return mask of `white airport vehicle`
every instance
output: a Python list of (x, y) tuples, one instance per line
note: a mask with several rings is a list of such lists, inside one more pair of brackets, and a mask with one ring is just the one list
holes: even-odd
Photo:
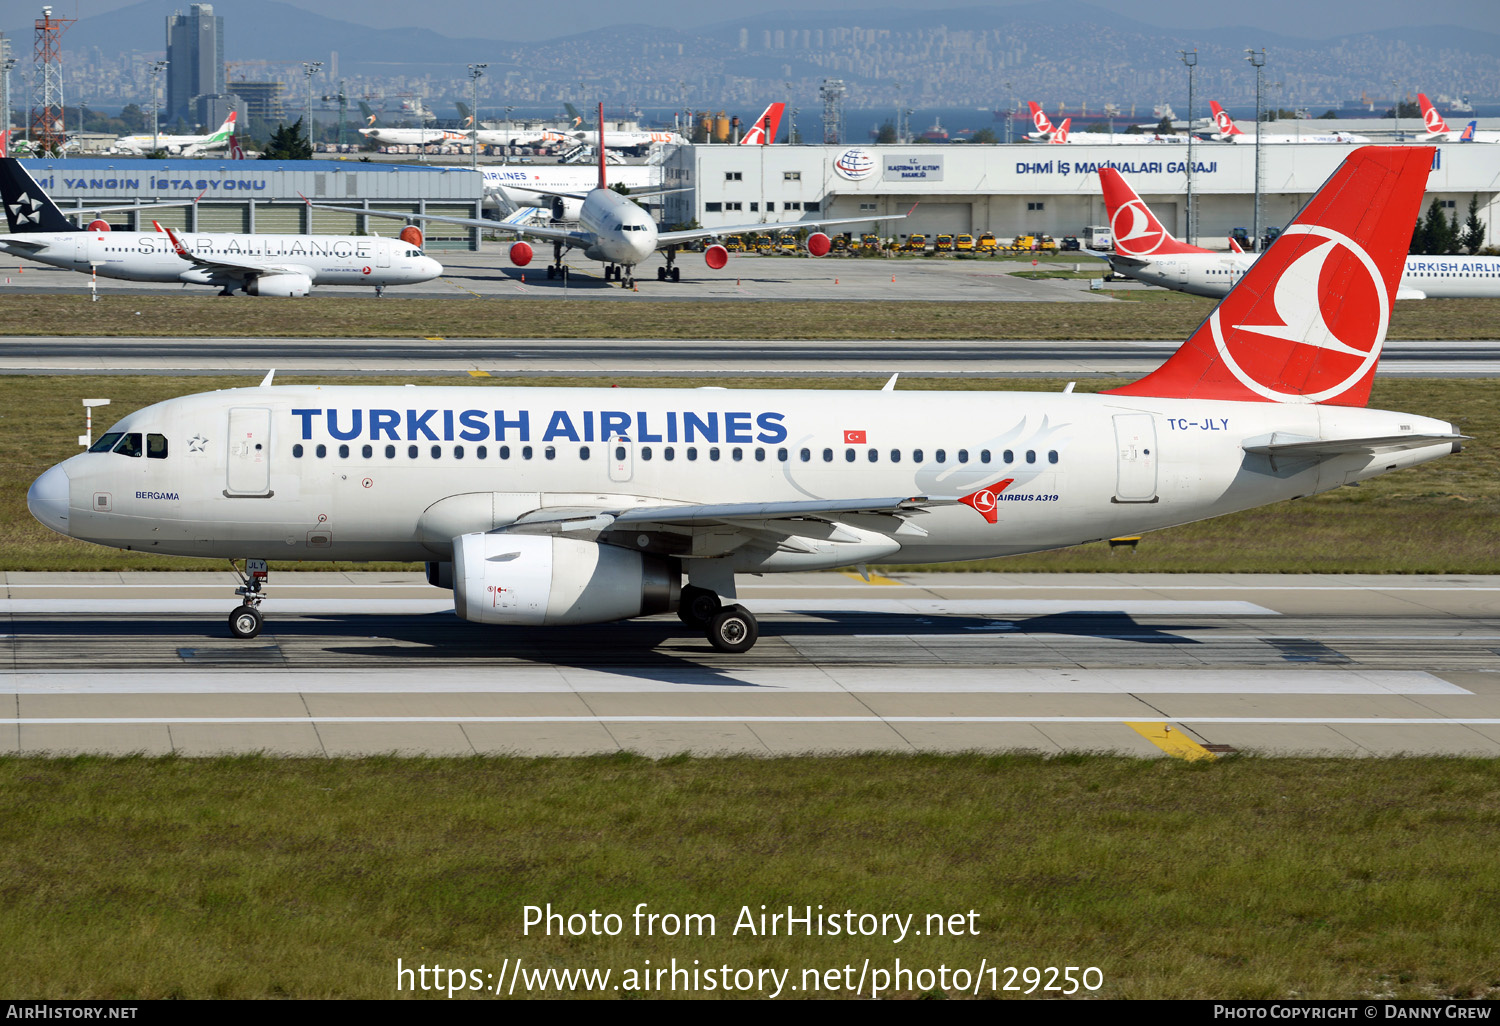
[[(1357, 134), (1335, 131), (1286, 134), (1262, 133), (1259, 137), (1261, 144), (1342, 144), (1349, 145), (1370, 143), (1371, 139)], [(1218, 141), (1247, 145), (1255, 145), (1257, 135), (1244, 133), (1217, 101), (1210, 101), (1211, 112), (1218, 131), (1211, 136)]]
[[(561, 261), (565, 250), (580, 249), (587, 259), (604, 263), (606, 280), (614, 279), (627, 289), (634, 285), (633, 268), (660, 250), (665, 250), (666, 265), (658, 268), (657, 280), (680, 281), (680, 269), (675, 264), (677, 248), (685, 243), (759, 232), (784, 232), (841, 224), (861, 224), (905, 218), (901, 215), (779, 222), (662, 232), (648, 212), (627, 197), (607, 187), (604, 145), (598, 147), (597, 178), (595, 187), (587, 191), (565, 191), (526, 186), (531, 193), (578, 202), (577, 227), (551, 226), (480, 219), (375, 211), (313, 203), (314, 208), (418, 221), (434, 221), (521, 236), (510, 248), (509, 255), (514, 266), (528, 266), (534, 254), (528, 237), (553, 245), (553, 262), (547, 267), (547, 277), (567, 276), (567, 266)], [(716, 241), (705, 250), (705, 263), (713, 270), (723, 269), (728, 260), (728, 250)], [(832, 240), (817, 230), (806, 241), (807, 250), (816, 257), (828, 254)], [(671, 190), (655, 188), (643, 191), (659, 192)], [(602, 104), (598, 105), (602, 125)]]
[[(1214, 251), (1184, 243), (1169, 233), (1121, 174), (1113, 168), (1099, 168), (1099, 176), (1112, 231), (1115, 252), (1104, 257), (1115, 271), (1143, 282), (1193, 294), (1217, 298), (1226, 295), (1258, 259), (1256, 254), (1245, 253), (1232, 238), (1229, 252)], [(1417, 300), (1432, 298), (1500, 298), (1500, 257), (1407, 255), (1404, 260), (1402, 275), (1394, 299)]]
[(237, 112), (231, 111), (219, 128), (211, 133), (200, 135), (139, 134), (119, 137), (107, 151), (112, 154), (145, 154), (151, 152), (154, 146), (171, 155), (190, 156), (228, 147), (236, 129)]
[(1490, 131), (1482, 132), (1477, 130), (1477, 121), (1470, 121), (1463, 130), (1452, 130), (1442, 116), (1435, 108), (1424, 93), (1419, 93), (1418, 96), (1428, 142), (1484, 143), (1491, 144), (1500, 142), (1500, 132)]
[(44, 471), (29, 488), (28, 509), (58, 533), (123, 549), (250, 561), (229, 630), (244, 639), (261, 631), (267, 560), (426, 560), (429, 582), (452, 591), (457, 615), (478, 623), (535, 626), (597, 623), (673, 611), (725, 652), (750, 649), (760, 630), (754, 615), (734, 603), (736, 574), (818, 570), (883, 561), (914, 563), (997, 557), (1149, 531), (1333, 489), (1456, 452), (1465, 438), (1440, 419), (1365, 408), (1388, 324), (1390, 304), (1431, 165), (1426, 147), (1369, 147), (1351, 154), (1268, 253), (1175, 354), (1145, 379), (1105, 393), (915, 392), (830, 390), (430, 387), (273, 385), (183, 396), (124, 415), (91, 448)]
[[(0, 158), (0, 191), (10, 233), (0, 236), (0, 252), (71, 270), (130, 281), (183, 283), (218, 287), (222, 296), (238, 291), (257, 296), (304, 296), (316, 285), (369, 286), (381, 293), (386, 286), (426, 282), (442, 274), (441, 265), (408, 240), (360, 236), (280, 235), (114, 231), (100, 219), (83, 228), (70, 222), (15, 158)], [(150, 205), (97, 209), (139, 209)]]

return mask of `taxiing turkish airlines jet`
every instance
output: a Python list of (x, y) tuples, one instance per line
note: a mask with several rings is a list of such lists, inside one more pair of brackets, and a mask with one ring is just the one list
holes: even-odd
[[(528, 266), (534, 254), (527, 236), (553, 244), (553, 263), (547, 267), (547, 278), (566, 277), (568, 270), (561, 260), (565, 250), (580, 249), (587, 259), (604, 263), (606, 280), (619, 280), (625, 289), (633, 286), (633, 268), (660, 250), (665, 250), (666, 265), (658, 268), (657, 280), (680, 281), (680, 268), (675, 266), (676, 249), (685, 243), (764, 231), (792, 231), (797, 229), (902, 219), (906, 214), (856, 218), (819, 219), (661, 232), (648, 212), (624, 195), (609, 189), (606, 180), (605, 146), (598, 145), (597, 185), (590, 191), (555, 191), (527, 185), (531, 192), (580, 202), (577, 228), (422, 214), (388, 213), (312, 203), (315, 208), (409, 220), (434, 221), (521, 236), (522, 240), (510, 245), (509, 256), (514, 266)], [(728, 263), (728, 250), (716, 241), (705, 250), (705, 263), (713, 270), (721, 269)], [(816, 257), (828, 254), (832, 241), (822, 232), (813, 232), (806, 241), (807, 250)], [(653, 186), (652, 192), (674, 191)], [(598, 113), (602, 125), (602, 102)]]
[[(1116, 251), (1105, 256), (1114, 270), (1143, 282), (1202, 296), (1223, 297), (1237, 284), (1258, 258), (1231, 241), (1231, 252), (1217, 252), (1184, 243), (1172, 236), (1116, 169), (1099, 168), (1100, 180)], [(1500, 298), (1500, 256), (1406, 256), (1395, 300), (1417, 300), (1429, 298)]]
[(1472, 121), (1462, 130), (1452, 130), (1424, 93), (1419, 92), (1418, 96), (1428, 142), (1455, 142), (1500, 143), (1500, 132), (1489, 131), (1481, 132), (1477, 130), (1477, 121)]
[[(1320, 144), (1366, 144), (1370, 142), (1369, 138), (1355, 134), (1336, 131), (1331, 133), (1260, 134), (1261, 144), (1290, 144), (1297, 143)], [(1211, 137), (1216, 140), (1238, 144), (1255, 145), (1257, 135), (1245, 133), (1235, 125), (1234, 121), (1216, 101), (1210, 101), (1210, 106), (1218, 131)]]
[(414, 284), (441, 276), (442, 266), (405, 239), (303, 235), (280, 235), (111, 231), (108, 223), (99, 219), (82, 228), (71, 223), (16, 159), (0, 158), (0, 197), (3, 201), (10, 234), (0, 235), (0, 251), (62, 268), (121, 280), (209, 285), (219, 288), (222, 296), (239, 289), (252, 296), (304, 296), (316, 285), (353, 285), (374, 287), (379, 295), (387, 285)]
[(31, 514), (56, 532), (122, 549), (219, 558), (251, 557), (229, 629), (243, 639), (261, 631), (266, 560), (427, 560), (429, 582), (452, 591), (457, 615), (486, 624), (587, 624), (673, 611), (724, 651), (745, 651), (757, 640), (757, 619), (734, 602), (736, 574), (819, 570), (884, 560), (906, 563), (975, 559), (1042, 550), (1166, 527), (1325, 491), (1457, 452), (1464, 437), (1436, 418), (1365, 409), (1389, 320), (1390, 305), (1431, 165), (1427, 148), (1373, 147), (1352, 152), (1269, 252), (1183, 346), (1156, 371), (1134, 384), (1103, 393), (937, 392), (807, 390), (437, 387), (271, 385), (188, 395), (137, 410), (113, 425), (90, 449), (43, 472), (27, 492)]
[(189, 156), (227, 147), (235, 133), (237, 112), (231, 111), (217, 131), (203, 135), (189, 135), (139, 134), (119, 137), (107, 151), (113, 154), (142, 154), (151, 152), (153, 145), (169, 154)]

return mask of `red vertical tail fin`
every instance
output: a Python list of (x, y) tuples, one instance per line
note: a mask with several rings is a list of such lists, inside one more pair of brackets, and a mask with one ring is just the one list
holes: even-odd
[(1210, 101), (1210, 106), (1219, 134), (1228, 137), (1244, 134), (1235, 124), (1233, 120), (1217, 101)]
[(1171, 235), (1121, 174), (1113, 168), (1101, 167), (1098, 171), (1115, 250), (1127, 256), (1140, 257), (1159, 255), (1194, 253), (1207, 253), (1211, 251), (1181, 242)]
[(1157, 370), (1139, 381), (1111, 392), (1118, 395), (1363, 406), (1367, 401), (1389, 321), (1392, 297), (1396, 294), (1432, 163), (1431, 146), (1366, 146), (1352, 152), (1263, 256), (1258, 259), (1185, 344)]
[[(1423, 120), (1426, 130), (1429, 135), (1441, 134), (1451, 131), (1445, 120), (1431, 103), (1425, 93), (1419, 93), (1418, 97)], [(1399, 99), (1395, 102), (1400, 103)]]
[(1061, 125), (1056, 127), (1052, 136), (1048, 141), (1049, 144), (1067, 144), (1070, 132), (1071, 116), (1063, 121)]
[(1038, 133), (1048, 134), (1054, 131), (1054, 127), (1040, 106), (1032, 101), (1027, 101), (1033, 123)]
[(785, 107), (784, 103), (778, 102), (770, 104), (741, 140), (741, 145), (770, 145), (776, 138)]

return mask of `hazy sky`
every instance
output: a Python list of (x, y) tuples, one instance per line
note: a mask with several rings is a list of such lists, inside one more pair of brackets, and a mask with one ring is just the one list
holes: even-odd
[[(573, 34), (584, 28), (633, 23), (693, 28), (779, 10), (856, 11), (904, 6), (887, 0), (735, 0), (734, 4), (699, 0), (653, 0), (623, 4), (617, 0), (565, 0), (557, 4), (500, 0), (440, 0), (436, 3), (415, 4), (408, 0), (283, 0), (324, 15), (379, 28), (422, 26), (445, 35), (530, 40)], [(1242, 0), (1083, 0), (1098, 7), (1153, 24), (1206, 29), (1229, 26), (1249, 26), (1291, 35), (1319, 38), (1361, 29), (1397, 28), (1421, 23), (1462, 26), (1500, 32), (1500, 6), (1493, 0), (1262, 0), (1249, 5)], [(53, 0), (57, 13), (69, 16), (96, 14), (126, 6), (137, 0)], [(934, 7), (1005, 6), (1036, 0), (928, 0)], [(19, 7), (23, 0), (6, 0)]]

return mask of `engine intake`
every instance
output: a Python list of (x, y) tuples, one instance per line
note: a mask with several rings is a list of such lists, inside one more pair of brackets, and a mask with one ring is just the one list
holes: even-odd
[(459, 616), (474, 622), (521, 625), (554, 625), (599, 623), (676, 610), (680, 596), (680, 576), (675, 566), (663, 558), (596, 542), (553, 536), (476, 533), (455, 537), (453, 566), (455, 607)]

